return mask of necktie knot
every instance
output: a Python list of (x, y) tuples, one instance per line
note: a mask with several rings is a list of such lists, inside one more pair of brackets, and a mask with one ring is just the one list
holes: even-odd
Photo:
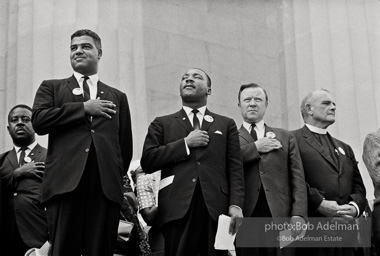
[(194, 130), (200, 130), (200, 123), (198, 118), (197, 117), (197, 113), (200, 112), (196, 109), (194, 109), (191, 111), (193, 114), (193, 126)]

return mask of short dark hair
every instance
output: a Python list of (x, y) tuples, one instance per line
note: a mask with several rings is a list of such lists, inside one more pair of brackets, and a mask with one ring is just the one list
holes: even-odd
[(260, 88), (264, 91), (266, 102), (268, 102), (268, 96), (266, 90), (261, 86), (255, 83), (248, 83), (250, 84), (245, 84), (241, 85), (238, 93), (238, 101), (240, 104), (240, 99), (241, 93), (242, 91), (248, 88)]
[(11, 109), (8, 114), (8, 122), (10, 122), (11, 114), (15, 109), (20, 108), (26, 109), (30, 111), (31, 113), (32, 111), (32, 109), (27, 105), (23, 104), (19, 104), (15, 106), (11, 108)]
[(191, 69), (196, 69), (202, 71), (206, 76), (208, 80), (207, 83), (207, 85), (210, 89), (211, 87), (211, 79), (207, 73), (203, 70), (199, 68), (193, 68)]
[(99, 36), (94, 32), (88, 29), (82, 29), (78, 30), (71, 35), (71, 40), (76, 37), (87, 36), (93, 38), (95, 45), (96, 46), (98, 50), (102, 48), (101, 44), (101, 40)]

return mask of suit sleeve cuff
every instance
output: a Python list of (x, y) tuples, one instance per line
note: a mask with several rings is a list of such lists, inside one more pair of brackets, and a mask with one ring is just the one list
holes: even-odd
[(350, 203), (349, 201), (349, 205), (351, 205), (355, 207), (357, 211), (357, 215), (355, 216), (356, 218), (360, 216), (360, 211), (358, 205), (353, 201), (351, 201)]

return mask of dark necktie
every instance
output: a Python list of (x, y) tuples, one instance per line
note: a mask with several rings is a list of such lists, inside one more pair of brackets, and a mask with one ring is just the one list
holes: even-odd
[(193, 126), (194, 130), (200, 130), (200, 125), (199, 120), (196, 115), (199, 111), (197, 109), (193, 109), (192, 111), (193, 115)]
[(25, 151), (27, 148), (28, 147), (24, 147), (20, 148), (21, 153), (19, 159), (19, 167), (23, 165), (24, 163), (24, 159), (26, 155)]
[(250, 133), (252, 137), (254, 140), (254, 141), (258, 140), (257, 134), (254, 128), (254, 127), (257, 125), (253, 124), (251, 126), (251, 132)]
[(86, 101), (90, 100), (90, 92), (89, 87), (86, 81), (90, 78), (87, 76), (82, 77), (84, 78), (83, 83), (83, 93), (84, 101)]

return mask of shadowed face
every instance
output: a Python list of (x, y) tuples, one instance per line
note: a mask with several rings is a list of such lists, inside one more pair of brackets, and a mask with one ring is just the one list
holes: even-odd
[(264, 92), (262, 88), (254, 88), (248, 87), (241, 92), (239, 105), (244, 122), (245, 121), (249, 123), (257, 123), (263, 120), (266, 111), (267, 105), (266, 97)]
[(205, 73), (198, 69), (189, 69), (183, 76), (180, 85), (180, 96), (184, 102), (207, 102), (207, 96), (211, 94), (211, 89), (208, 85), (208, 79)]
[(92, 75), (97, 73), (98, 67), (98, 63), (102, 55), (102, 50), (96, 48), (93, 38), (89, 36), (82, 36), (78, 37), (74, 37), (71, 42), (70, 50), (71, 50), (70, 56), (72, 68), (76, 71), (84, 75)]
[(10, 113), (7, 128), (10, 135), (12, 139), (14, 144), (21, 147), (30, 145), (35, 139), (35, 132), (32, 126), (31, 119), (32, 114), (30, 110), (25, 108), (16, 108)]

